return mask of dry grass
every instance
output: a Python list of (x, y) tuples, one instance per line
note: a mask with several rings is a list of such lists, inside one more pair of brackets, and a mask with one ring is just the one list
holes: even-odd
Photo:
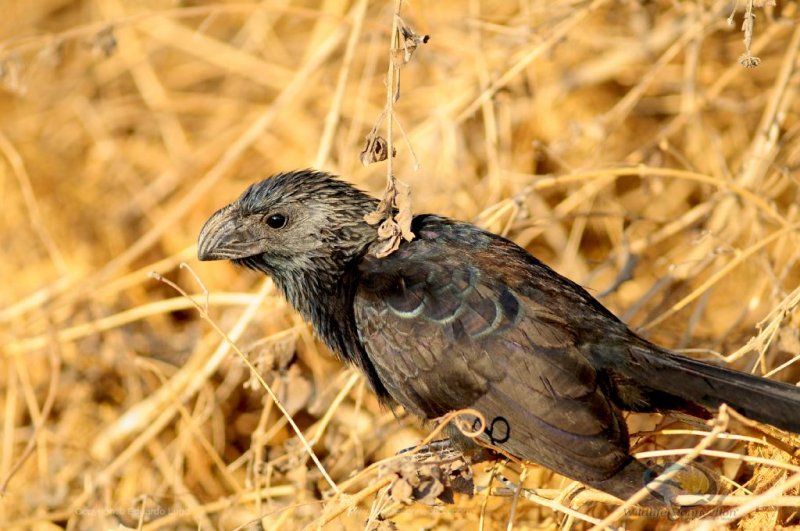
[[(0, 528), (259, 528), (389, 528), (391, 521), (401, 528), (585, 528), (593, 522), (633, 528), (699, 525), (633, 516), (537, 466), (524, 471), (525, 495), (518, 495), (491, 469), (477, 468), (476, 483), (495, 487), (447, 506), (406, 505), (389, 498), (386, 487), (397, 477), (374, 465), (429, 434), (413, 420), (381, 409), (360, 378), (333, 359), (266, 280), (225, 264), (196, 264), (194, 242), (203, 221), (251, 182), (281, 170), (313, 166), (336, 172), (376, 194), (384, 188), (385, 161), (363, 168), (358, 157), (385, 104), (387, 59), (394, 1), (294, 0), (236, 3), (98, 0), (7, 0), (0, 16), (0, 195), (3, 199), (0, 310), (0, 408), (2, 412)], [(800, 244), (800, 131), (797, 70), (800, 39), (798, 4), (742, 1), (728, 27), (733, 1), (414, 1), (403, 6), (403, 19), (419, 33), (432, 35), (402, 70), (394, 138), (396, 175), (411, 186), (414, 208), (471, 220), (509, 236), (598, 295), (605, 304), (657, 342), (784, 381), (800, 381)], [(643, 456), (693, 459), (715, 472), (738, 512), (708, 513), (704, 526), (755, 529), (800, 523), (800, 443), (797, 437), (732, 419), (714, 429), (683, 419), (631, 415), (634, 447)], [(756, 14), (750, 43), (740, 30), (745, 11)], [(737, 62), (747, 49), (745, 60), (760, 59), (759, 68), (745, 69)], [(300, 432), (299, 437), (272, 397), (277, 396)], [(157, 275), (196, 295), (193, 303)], [(257, 367), (251, 373), (238, 349)]]

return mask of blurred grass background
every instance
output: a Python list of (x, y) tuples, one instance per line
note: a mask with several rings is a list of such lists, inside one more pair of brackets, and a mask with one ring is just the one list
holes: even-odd
[[(0, 489), (0, 528), (153, 529), (438, 528), (584, 528), (613, 511), (612, 504), (573, 505), (579, 516), (565, 514), (571, 482), (536, 466), (528, 467), (524, 486), (539, 489), (539, 501), (481, 494), (438, 507), (397, 502), (386, 493), (392, 476), (366, 467), (422, 440), (430, 428), (380, 408), (359, 377), (336, 361), (263, 277), (219, 263), (196, 263), (194, 242), (204, 220), (254, 181), (286, 169), (316, 167), (337, 173), (377, 195), (384, 188), (384, 162), (363, 168), (358, 155), (384, 107), (393, 2), (352, 0), (233, 2), (86, 0), (0, 1), (0, 244), (0, 353)], [(783, 381), (800, 381), (800, 302), (798, 60), (800, 32), (796, 2), (711, 1), (414, 1), (403, 4), (402, 20), (429, 39), (402, 70), (397, 115), (395, 174), (411, 186), (414, 209), (470, 220), (511, 237), (560, 272), (578, 281), (642, 333), (667, 346)], [(757, 501), (730, 521), (709, 519), (708, 526), (754, 529), (800, 524), (797, 500), (775, 507), (758, 493), (796, 494), (800, 468), (798, 437), (734, 423), (697, 460), (716, 473), (723, 491)], [(629, 417), (636, 450), (676, 458), (697, 444), (707, 427), (655, 415)], [(148, 273), (155, 272), (191, 293), (253, 363), (292, 415), (343, 494), (335, 496), (262, 386), (190, 301)], [(695, 525), (660, 518), (628, 518), (614, 521), (631, 529)], [(756, 16), (749, 57), (741, 27), (748, 9)], [(492, 474), (479, 466), (475, 483), (488, 486)]]

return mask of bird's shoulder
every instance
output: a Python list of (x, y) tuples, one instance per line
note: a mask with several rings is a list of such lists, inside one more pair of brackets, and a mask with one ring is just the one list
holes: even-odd
[(444, 267), (455, 273), (459, 270), (465, 270), (477, 274), (485, 281), (497, 280), (515, 283), (513, 278), (529, 274), (527, 263), (529, 258), (536, 260), (510, 241), (471, 224), (431, 214), (414, 216), (411, 227), (415, 238), (409, 242), (403, 242), (395, 252), (383, 258), (377, 258), (374, 253), (368, 251), (359, 265), (361, 280), (367, 282), (366, 288), (377, 290), (391, 288), (384, 283), (399, 276), (412, 278), (422, 275), (430, 281), (441, 280), (434, 273)]
[(577, 327), (608, 327), (622, 331), (625, 327), (612, 313), (595, 299), (581, 286), (561, 275), (510, 240), (471, 224), (435, 215), (416, 215), (412, 223), (413, 241), (401, 243), (398, 250), (386, 257), (378, 258), (371, 253), (366, 254), (359, 265), (359, 292), (362, 297), (399, 300), (418, 297), (419, 292), (432, 292), (434, 296), (443, 288), (450, 286), (457, 291), (472, 286), (478, 286), (496, 293), (510, 315), (516, 312), (515, 296), (526, 299), (526, 307), (542, 315), (552, 314), (561, 316), (563, 320)]

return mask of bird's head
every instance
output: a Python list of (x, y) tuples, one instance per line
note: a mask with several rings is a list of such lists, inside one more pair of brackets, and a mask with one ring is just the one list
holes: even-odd
[(216, 212), (205, 224), (200, 233), (198, 243), (198, 258), (202, 261), (227, 259), (239, 264), (271, 275), (278, 280), (293, 280), (325, 274), (334, 277), (354, 257), (360, 255), (376, 238), (376, 230), (364, 221), (364, 216), (376, 208), (378, 201), (349, 184), (339, 180), (326, 173), (305, 170), (279, 174), (250, 186), (237, 200)]

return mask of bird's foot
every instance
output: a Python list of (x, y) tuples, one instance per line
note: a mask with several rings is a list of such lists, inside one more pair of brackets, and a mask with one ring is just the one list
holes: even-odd
[(408, 453), (408, 457), (412, 458), (416, 461), (425, 461), (434, 457), (443, 460), (462, 457), (463, 453), (460, 449), (455, 446), (450, 439), (439, 439), (426, 444), (421, 447), (415, 446), (405, 448), (397, 452), (398, 457)]

